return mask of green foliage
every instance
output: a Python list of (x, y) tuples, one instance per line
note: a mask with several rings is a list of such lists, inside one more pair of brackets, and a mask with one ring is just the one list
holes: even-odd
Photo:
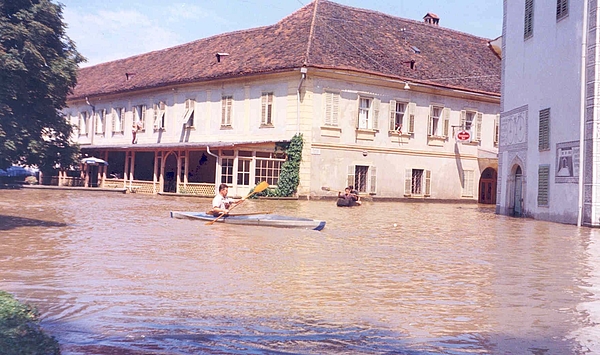
[(299, 184), (299, 174), (302, 155), (303, 143), (303, 138), (302, 134), (296, 134), (289, 143), (280, 143), (276, 146), (276, 150), (281, 150), (285, 151), (287, 158), (285, 162), (282, 165), (277, 187), (275, 188), (269, 188), (258, 194), (253, 196), (282, 197), (291, 197), (297, 192), (297, 188)]
[(0, 353), (4, 355), (56, 355), (60, 354), (59, 344), (55, 339), (44, 334), (41, 330), (39, 324), (37, 311), (28, 305), (24, 305), (15, 300), (11, 295), (3, 291), (0, 291)]
[(74, 44), (66, 34), (62, 16), (62, 5), (53, 3), (49, 0), (0, 0), (0, 168), (5, 168), (13, 164), (37, 165), (42, 171), (46, 171), (59, 164), (65, 168), (74, 162), (79, 148), (68, 142), (73, 128), (60, 112), (66, 105), (66, 97), (75, 85), (78, 64), (85, 60), (77, 51)]

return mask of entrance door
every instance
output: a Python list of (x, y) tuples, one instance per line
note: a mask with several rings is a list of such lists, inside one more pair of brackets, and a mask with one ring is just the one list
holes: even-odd
[(98, 176), (99, 166), (97, 165), (90, 165), (88, 166), (89, 180), (89, 187), (97, 187), (99, 186), (98, 181)]
[(490, 168), (486, 168), (483, 172), (480, 179), (479, 190), (479, 197), (478, 202), (482, 204), (496, 204), (496, 191), (497, 177), (497, 173), (494, 169)]
[(515, 181), (514, 208), (514, 216), (517, 217), (521, 217), (522, 215), (522, 171), (520, 167), (517, 167), (517, 168), (515, 172)]
[(167, 156), (165, 160), (164, 173), (164, 181), (163, 192), (167, 192), (174, 193), (177, 191), (177, 159), (176, 154), (172, 153)]

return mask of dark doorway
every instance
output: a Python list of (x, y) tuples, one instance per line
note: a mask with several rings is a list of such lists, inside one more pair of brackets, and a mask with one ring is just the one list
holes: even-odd
[(496, 204), (496, 195), (497, 177), (497, 173), (495, 169), (491, 168), (486, 168), (483, 172), (480, 179), (479, 188), (479, 197), (478, 202), (482, 204)]

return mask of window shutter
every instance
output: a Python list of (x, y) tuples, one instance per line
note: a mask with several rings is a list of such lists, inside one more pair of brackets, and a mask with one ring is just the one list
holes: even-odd
[(482, 113), (480, 112), (479, 111), (476, 115), (476, 139), (477, 141), (481, 141), (482, 119)]
[(371, 174), (370, 175), (370, 193), (372, 194), (376, 194), (376, 185), (377, 187), (376, 180), (376, 168), (375, 166), (371, 166), (370, 169)]
[(540, 165), (538, 169), (538, 194), (537, 198), (539, 206), (547, 206), (549, 203), (548, 195), (549, 191), (549, 165)]
[(141, 114), (140, 119), (142, 123), (142, 129), (145, 129), (146, 127), (146, 105), (141, 105)]
[(534, 0), (525, 0), (525, 6), (524, 27), (524, 37), (526, 38), (532, 35), (533, 33), (533, 5)]
[(124, 126), (126, 111), (125, 107), (121, 108), (121, 115), (120, 128), (120, 132), (123, 133), (124, 131)]
[(463, 191), (462, 196), (467, 197), (471, 197), (473, 196), (473, 192), (474, 172), (473, 170), (463, 170)]
[(355, 167), (354, 165), (349, 165), (351, 166), (348, 166), (347, 182), (347, 186), (351, 186), (350, 185), (354, 186), (355, 184)]
[(499, 143), (499, 126), (500, 116), (497, 114), (495, 118), (494, 129), (494, 143), (497, 144)]
[(404, 195), (406, 196), (410, 196), (412, 191), (412, 169), (405, 169), (405, 178)]
[(460, 113), (460, 128), (463, 130), (467, 129), (466, 128), (466, 112), (465, 110), (461, 110)]
[(102, 119), (102, 123), (103, 127), (102, 128), (102, 132), (105, 133), (107, 128), (107, 121), (106, 123), (107, 118), (106, 109), (102, 109), (101, 111)]
[(153, 123), (154, 129), (158, 129), (159, 127), (158, 123), (159, 115), (159, 107), (157, 104), (153, 104)]
[(231, 96), (227, 98), (227, 112), (226, 119), (227, 125), (231, 126), (232, 124), (232, 118), (233, 100), (233, 96)]
[(433, 124), (433, 107), (431, 104), (429, 107), (429, 114), (428, 121), (427, 132), (428, 136), (432, 136), (433, 134), (432, 130)]
[(263, 92), (261, 99), (262, 105), (261, 124), (263, 125), (267, 123), (267, 95), (264, 93)]
[(409, 118), (408, 133), (414, 133), (415, 123), (415, 119), (416, 103), (409, 103), (408, 106)]
[(340, 98), (338, 93), (332, 93), (332, 113), (331, 124), (335, 126), (339, 125), (338, 124), (339, 106), (339, 102)]
[(325, 117), (324, 124), (327, 125), (332, 125), (333, 123), (333, 93), (329, 92), (325, 92), (324, 94), (325, 98)]
[(424, 191), (425, 191), (424, 195), (426, 196), (430, 196), (431, 194), (431, 171), (429, 170), (425, 170), (425, 187)]
[(373, 112), (372, 125), (372, 129), (377, 130), (378, 130), (379, 111), (380, 105), (380, 99), (375, 98), (374, 100), (373, 98)]
[(113, 133), (114, 131), (115, 133), (116, 129), (117, 113), (115, 108), (112, 108), (111, 110), (112, 122), (111, 129)]
[(550, 147), (550, 128), (549, 124), (550, 114), (550, 110), (551, 109), (547, 108), (539, 111), (539, 140), (538, 144), (539, 146), (539, 150), (548, 150)]
[(444, 137), (448, 137), (449, 133), (449, 127), (450, 113), (450, 109), (448, 108), (444, 108), (443, 111), (443, 135)]
[(395, 130), (395, 126), (396, 106), (396, 102), (395, 100), (391, 100), (390, 103), (389, 108), (390, 106), (390, 114), (389, 129), (390, 131), (394, 131)]

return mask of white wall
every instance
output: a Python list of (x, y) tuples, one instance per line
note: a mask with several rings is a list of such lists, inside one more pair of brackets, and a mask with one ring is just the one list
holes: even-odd
[[(569, 16), (560, 20), (556, 21), (556, 2), (534, 1), (533, 36), (524, 40), (524, 0), (510, 1), (504, 2), (505, 10), (503, 64), (503, 118), (512, 111), (526, 105), (528, 109), (527, 116), (526, 148), (515, 145), (505, 147), (502, 143), (500, 149), (501, 175), (501, 192), (498, 199), (500, 212), (506, 212), (509, 190), (508, 181), (512, 166), (517, 156), (525, 157), (526, 194), (524, 198), (524, 207), (526, 214), (542, 219), (572, 219), (577, 207), (577, 184), (569, 183), (556, 183), (555, 176), (557, 169), (557, 144), (579, 140), (580, 118), (580, 73), (583, 2), (569, 1)], [(550, 178), (549, 207), (537, 207), (538, 186), (538, 168), (540, 164), (550, 164)], [(550, 107), (550, 151), (539, 151), (539, 111)], [(511, 132), (502, 132), (501, 137), (510, 138)]]

